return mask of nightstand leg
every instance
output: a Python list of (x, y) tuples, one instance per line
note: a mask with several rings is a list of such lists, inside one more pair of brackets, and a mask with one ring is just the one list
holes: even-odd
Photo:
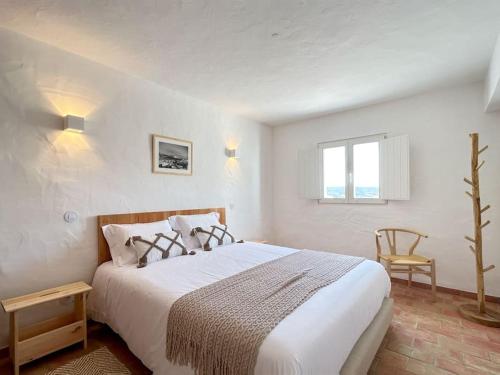
[(18, 351), (19, 333), (19, 328), (17, 312), (15, 311), (10, 313), (10, 356), (13, 367), (14, 375), (19, 375)]
[(85, 350), (87, 347), (87, 329), (86, 306), (86, 294), (88, 293), (81, 293), (83, 294), (76, 295), (75, 298), (75, 314), (77, 318), (77, 319), (82, 320), (83, 334), (83, 345)]

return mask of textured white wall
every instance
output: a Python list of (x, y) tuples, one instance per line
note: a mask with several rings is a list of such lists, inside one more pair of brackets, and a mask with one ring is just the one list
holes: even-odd
[[(206, 104), (165, 89), (153, 83), (125, 75), (100, 65), (17, 34), (0, 29), (0, 189), (0, 299), (80, 279), (90, 281), (96, 266), (96, 215), (103, 214), (188, 208), (226, 206), (229, 225), (243, 238), (268, 238), (271, 218), (271, 157), (272, 131), (267, 126), (225, 114)], [(193, 177), (151, 174), (151, 133), (192, 140), (194, 153)], [(81, 135), (62, 132), (62, 116), (65, 112), (86, 117), (86, 132)], [(240, 146), (241, 160), (229, 162), (224, 153), (225, 146)], [(0, 313), (0, 347), (7, 343), (7, 315)], [(63, 222), (63, 214), (67, 209), (79, 212), (80, 220), (72, 225)]]
[[(438, 283), (443, 286), (471, 291), (475, 290), (475, 270), (473, 257), (463, 236), (472, 233), (472, 212), (470, 199), (464, 193), (467, 187), (462, 179), (470, 173), (470, 143), (468, 134), (473, 131), (479, 131), (481, 144), (489, 144), (490, 148), (483, 154), (486, 164), (481, 170), (482, 201), (493, 206), (484, 215), (493, 222), (484, 230), (484, 250), (486, 266), (495, 262), (498, 268), (486, 274), (487, 293), (500, 296), (500, 151), (500, 113), (484, 114), (483, 83), (479, 83), (391, 102), (275, 128), (273, 132), (274, 142), (274, 230), (277, 243), (294, 247), (329, 250), (375, 258), (374, 229), (386, 226), (409, 227), (428, 233), (431, 237), (422, 243), (420, 250), (423, 254), (436, 257), (437, 263)], [(392, 135), (409, 134), (411, 146), (411, 201), (390, 202), (386, 205), (354, 205), (322, 204), (298, 198), (297, 167), (297, 150), (319, 142), (367, 135), (382, 132)]]

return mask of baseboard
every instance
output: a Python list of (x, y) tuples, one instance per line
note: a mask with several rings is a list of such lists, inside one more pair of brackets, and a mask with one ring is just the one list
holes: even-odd
[[(459, 290), (459, 289), (448, 288), (448, 287), (437, 286), (436, 289), (440, 292), (451, 294), (473, 299), (477, 299), (477, 293)], [(425, 289), (431, 289), (431, 285), (426, 283), (412, 281), (412, 286)], [(500, 297), (486, 295), (486, 301), (494, 303), (500, 303)], [(402, 284), (406, 284), (409, 282), (405, 279), (391, 277), (391, 281)]]

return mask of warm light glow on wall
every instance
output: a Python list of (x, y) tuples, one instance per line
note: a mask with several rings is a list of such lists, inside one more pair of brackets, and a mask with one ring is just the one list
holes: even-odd
[(238, 178), (240, 177), (241, 173), (240, 164), (238, 160), (233, 158), (228, 158), (225, 164), (225, 167), (226, 173), (229, 177)]
[(43, 95), (57, 112), (60, 116), (72, 115), (80, 117), (88, 117), (93, 112), (94, 112), (101, 100), (95, 98), (77, 94), (70, 92), (47, 88), (42, 88), (42, 93)]
[(51, 147), (41, 148), (38, 157), (38, 162), (42, 165), (56, 165), (59, 167), (74, 164), (76, 160), (80, 164), (81, 160), (85, 160), (85, 165), (89, 164), (88, 155), (93, 154), (92, 149), (87, 140), (85, 134), (78, 134), (70, 132), (60, 131), (47, 134), (47, 140), (51, 145)]
[(92, 149), (88, 141), (84, 135), (69, 131), (65, 131), (63, 132), (59, 132), (55, 137), (52, 142), (53, 145), (58, 152), (64, 152), (65, 150), (69, 152), (73, 152), (91, 151)]
[(48, 135), (48, 140), (52, 146), (42, 149), (38, 159), (41, 164), (46, 165), (57, 165), (57, 168), (61, 168), (68, 171), (77, 169), (84, 170), (84, 169), (97, 170), (103, 166), (103, 161), (100, 154), (96, 152), (91, 140), (85, 133), (79, 134), (73, 132), (61, 131), (53, 132)]
[(226, 149), (237, 149), (239, 146), (239, 141), (233, 137), (230, 137), (225, 140)]

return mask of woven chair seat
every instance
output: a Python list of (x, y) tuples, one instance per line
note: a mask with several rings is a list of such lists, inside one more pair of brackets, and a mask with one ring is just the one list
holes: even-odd
[(421, 265), (430, 264), (431, 260), (423, 256), (417, 255), (418, 254), (414, 254), (412, 255), (381, 255), (380, 258), (390, 262), (395, 265), (409, 265), (407, 264)]

